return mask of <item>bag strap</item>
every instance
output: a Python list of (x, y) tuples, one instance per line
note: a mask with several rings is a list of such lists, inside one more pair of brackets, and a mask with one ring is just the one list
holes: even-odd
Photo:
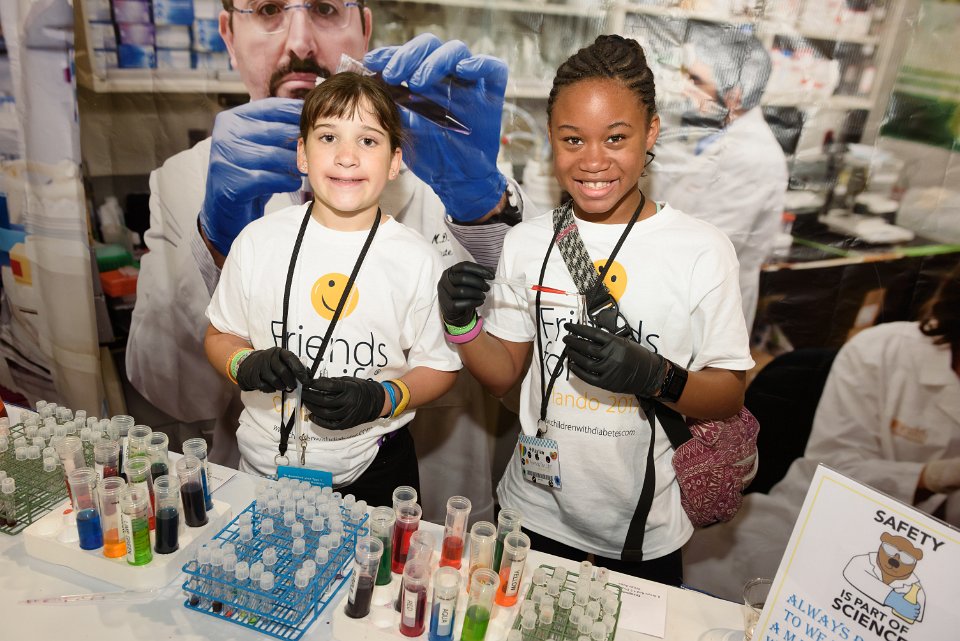
[(661, 424), (674, 450), (678, 449), (682, 445), (693, 438), (692, 434), (687, 424), (685, 419), (681, 414), (661, 403), (652, 400), (651, 413), (658, 412)]
[[(594, 270), (592, 261), (580, 235), (569, 203), (554, 210), (553, 220), (557, 245), (567, 268), (580, 293), (585, 296), (588, 312), (591, 318), (606, 308), (618, 312), (616, 302), (604, 283), (605, 276), (618, 252), (645, 205), (645, 196), (641, 193), (641, 202), (599, 274)], [(643, 562), (643, 545), (647, 519), (652, 506), (656, 482), (654, 454), (655, 440), (655, 413), (653, 407), (645, 400), (637, 397), (651, 427), (651, 432), (641, 493), (625, 537), (620, 559), (629, 562)]]

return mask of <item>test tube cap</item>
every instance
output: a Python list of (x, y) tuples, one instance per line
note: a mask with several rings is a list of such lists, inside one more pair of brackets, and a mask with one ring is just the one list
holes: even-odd
[(249, 576), (250, 580), (258, 583), (264, 571), (264, 566), (262, 562), (258, 561), (250, 565), (249, 572)]
[(311, 521), (311, 530), (314, 532), (319, 532), (323, 530), (324, 526), (324, 517), (318, 515), (314, 517)]
[(328, 563), (329, 559), (329, 553), (328, 548), (320, 547), (315, 554), (315, 559), (318, 565), (324, 565)]
[(304, 524), (301, 522), (294, 522), (291, 527), (291, 536), (296, 539), (301, 539), (304, 535)]
[(265, 535), (273, 534), (275, 530), (274, 525), (274, 520), (270, 518), (266, 518), (261, 521), (260, 528), (260, 532)]
[(559, 607), (563, 609), (569, 609), (573, 606), (574, 596), (573, 592), (567, 591), (563, 591), (559, 596), (558, 603)]
[(234, 554), (225, 554), (223, 561), (223, 570), (226, 572), (234, 572), (236, 568), (237, 562), (237, 556)]
[(311, 579), (316, 573), (317, 565), (315, 561), (311, 559), (307, 559), (302, 563), (302, 568), (309, 576)]
[(220, 547), (224, 550), (224, 555), (231, 554), (236, 554), (236, 547), (233, 543), (225, 543)]
[(209, 564), (211, 561), (212, 551), (206, 544), (200, 547), (197, 558), (198, 564)]
[(247, 561), (238, 561), (234, 570), (235, 574), (235, 579), (238, 581), (245, 581), (250, 575), (250, 567)]
[(16, 482), (14, 478), (5, 478), (0, 485), (0, 491), (5, 494), (13, 494), (16, 489)]
[(604, 612), (610, 614), (616, 613), (618, 608), (619, 602), (616, 595), (611, 592), (607, 592), (603, 598), (603, 603), (602, 603)]
[(252, 523), (253, 515), (249, 512), (246, 511), (241, 513), (238, 517), (238, 524), (243, 525), (247, 525)]
[(50, 457), (45, 457), (43, 460), (43, 466), (44, 472), (54, 472), (57, 468), (57, 464), (56, 460)]
[(546, 571), (544, 567), (540, 566), (535, 569), (532, 577), (532, 581), (533, 585), (538, 586), (545, 586), (547, 581)]
[(289, 510), (284, 513), (283, 518), (283, 522), (285, 527), (291, 527), (296, 521), (296, 511)]
[(550, 625), (553, 623), (555, 611), (553, 607), (541, 607), (540, 614), (540, 622), (545, 625)]
[(241, 542), (250, 542), (253, 538), (253, 526), (249, 524), (245, 525), (241, 525), (239, 529), (239, 538)]
[[(302, 538), (295, 538), (293, 541), (292, 550), (294, 555), (301, 555), (305, 553), (306, 545), (306, 541)], [(302, 523), (297, 525), (301, 525), (302, 529)]]
[(271, 546), (264, 549), (262, 555), (262, 559), (265, 567), (272, 567), (277, 561), (277, 552), (275, 548)]
[(343, 505), (347, 508), (351, 508), (356, 502), (356, 497), (352, 494), (348, 494), (343, 497)]
[(272, 591), (274, 587), (275, 583), (275, 577), (273, 573), (268, 571), (264, 571), (260, 577), (259, 584), (261, 591)]
[(295, 586), (300, 589), (304, 589), (308, 586), (310, 577), (307, 572), (306, 572), (301, 568), (295, 572), (294, 579)]

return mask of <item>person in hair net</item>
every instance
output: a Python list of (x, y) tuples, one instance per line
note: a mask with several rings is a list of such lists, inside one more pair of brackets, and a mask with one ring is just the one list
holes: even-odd
[(781, 221), (788, 176), (784, 153), (763, 117), (760, 101), (771, 72), (770, 58), (762, 44), (753, 36), (731, 27), (689, 21), (683, 52), (684, 93), (689, 107), (683, 118), (683, 132), (665, 129), (647, 179), (650, 196), (711, 223), (723, 231), (733, 243), (740, 265), (740, 282), (744, 315), (748, 330), (752, 328), (758, 300), (760, 267), (772, 249)]
[[(211, 137), (167, 160), (150, 178), (151, 225), (144, 238), (150, 251), (143, 258), (126, 354), (126, 369), (132, 385), (158, 408), (184, 423), (216, 419), (211, 461), (233, 466), (240, 460), (235, 438), (241, 407), (239, 389), (208, 364), (204, 352), (205, 312), (234, 239), (248, 223), (303, 200), (302, 177), (295, 164), (302, 98), (321, 79), (336, 73), (342, 53), (359, 60), (393, 86), (405, 83), (415, 93), (447, 105), (469, 129), (469, 135), (442, 129), (429, 120), (401, 108), (401, 115), (416, 153), (382, 195), (383, 210), (430, 241), (447, 266), (468, 258), (496, 266), (505, 232), (522, 217), (523, 199), (518, 186), (496, 169), (502, 111), (508, 73), (505, 62), (487, 55), (473, 55), (462, 41), (443, 42), (431, 34), (422, 34), (405, 44), (368, 52), (374, 15), (364, 2), (331, 1), (314, 4), (268, 0), (224, 0), (218, 27), (251, 100), (217, 115)], [(424, 518), (444, 519), (446, 498), (455, 493), (469, 497), (476, 517), (493, 519), (491, 424), (497, 420), (476, 382), (464, 373), (450, 392), (419, 411), (411, 429), (422, 465)], [(369, 363), (373, 346), (332, 357), (324, 365), (338, 374)], [(278, 256), (285, 266), (291, 257)]]
[[(960, 526), (960, 264), (942, 279), (935, 296), (924, 306), (918, 322), (890, 322), (863, 330), (846, 343), (835, 359), (818, 406), (804, 456), (793, 463), (785, 477), (766, 494), (753, 493), (744, 497), (743, 507), (732, 521), (696, 531), (683, 551), (685, 581), (689, 585), (732, 600), (739, 600), (741, 587), (750, 577), (774, 577), (818, 463), (823, 463), (848, 476), (956, 526)], [(763, 425), (761, 429), (777, 429), (776, 425)]]

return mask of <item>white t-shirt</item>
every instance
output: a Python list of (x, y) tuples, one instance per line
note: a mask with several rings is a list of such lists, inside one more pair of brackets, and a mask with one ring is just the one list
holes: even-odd
[[(658, 214), (635, 224), (605, 279), (640, 344), (693, 371), (707, 367), (746, 370), (753, 366), (740, 299), (737, 259), (730, 241), (716, 228), (665, 205)], [(589, 385), (571, 375), (565, 363), (551, 394), (548, 407), (546, 437), (558, 441), (562, 491), (523, 481), (516, 450), (497, 489), (501, 505), (522, 511), (526, 527), (562, 543), (610, 558), (619, 558), (641, 492), (650, 430), (633, 395), (615, 394)], [(520, 417), (523, 433), (535, 436), (540, 413), (541, 369), (536, 342), (537, 318), (547, 370), (553, 371), (563, 347), (564, 323), (578, 320), (578, 296), (542, 293), (539, 316), (535, 309), (535, 292), (497, 284), (484, 314), (487, 332), (512, 342), (534, 342), (532, 364), (522, 384)], [(694, 530), (680, 503), (680, 491), (671, 464), (673, 451), (658, 421), (654, 448), (656, 480), (654, 502), (647, 520), (643, 549), (645, 559), (659, 558), (679, 548)], [(553, 235), (551, 214), (519, 224), (507, 235), (497, 276), (537, 285), (546, 251)], [(605, 262), (626, 226), (576, 221), (591, 259)], [(552, 249), (542, 285), (570, 292), (577, 290), (557, 247)]]
[[(458, 355), (445, 341), (437, 305), (436, 284), (442, 269), (440, 258), (423, 237), (391, 218), (384, 217), (366, 256), (316, 375), (353, 376), (381, 381), (398, 377), (419, 365), (443, 371), (457, 371), (461, 366)], [(206, 314), (215, 329), (249, 340), (255, 350), (281, 345), (284, 284), (292, 251), (307, 205), (296, 205), (249, 224), (234, 242)], [(288, 349), (297, 354), (309, 369), (312, 363), (369, 231), (346, 232), (331, 230), (311, 218), (304, 236), (292, 282), (287, 325)], [(331, 472), (337, 485), (353, 482), (377, 455), (377, 439), (412, 420), (416, 412), (410, 411), (395, 419), (380, 419), (346, 430), (326, 430), (304, 418), (302, 428), (308, 437), (306, 466)], [(240, 394), (244, 405), (237, 434), (242, 470), (268, 475), (275, 473), (274, 457), (278, 453), (281, 394), (253, 391)], [(292, 464), (298, 464), (300, 447), (292, 437), (288, 452)], [(294, 394), (287, 394), (286, 418), (293, 412)]]

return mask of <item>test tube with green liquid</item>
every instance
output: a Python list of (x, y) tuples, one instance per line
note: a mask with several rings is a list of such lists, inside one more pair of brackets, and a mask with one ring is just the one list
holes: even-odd
[(520, 530), (521, 526), (522, 517), (521, 513), (517, 510), (509, 508), (503, 508), (500, 512), (497, 519), (498, 523), (496, 543), (494, 553), (493, 571), (499, 572), (502, 558), (504, 540), (509, 533)]
[(140, 486), (130, 485), (121, 497), (121, 507), (122, 513), (121, 522), (127, 550), (127, 562), (131, 565), (144, 565), (152, 561), (153, 556), (150, 538), (149, 518), (150, 502), (149, 492)]
[(468, 603), (464, 618), (461, 641), (483, 641), (489, 624), (495, 596), (499, 586), (500, 579), (497, 573), (487, 568), (479, 568), (473, 572), (470, 582), (469, 597)]
[(380, 560), (375, 585), (388, 585), (391, 581), (391, 565), (393, 530), (396, 518), (394, 510), (390, 507), (382, 506), (374, 509), (369, 521), (370, 534), (380, 540), (383, 545), (383, 550)]

